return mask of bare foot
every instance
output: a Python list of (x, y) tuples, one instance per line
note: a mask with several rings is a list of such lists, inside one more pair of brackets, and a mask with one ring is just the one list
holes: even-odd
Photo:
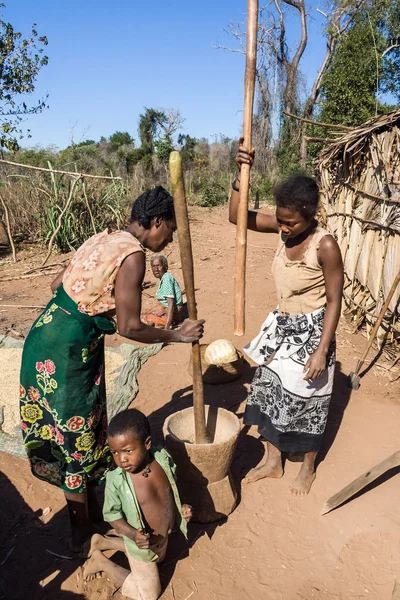
[(310, 490), (312, 484), (316, 476), (315, 472), (314, 467), (305, 466), (304, 462), (296, 479), (290, 488), (290, 490), (294, 495), (298, 495), (303, 496), (308, 494)]
[(272, 478), (281, 478), (283, 475), (282, 459), (280, 454), (277, 456), (268, 456), (267, 460), (265, 464), (259, 467), (252, 469), (248, 474), (245, 479), (245, 483), (251, 483), (267, 477)]
[(83, 576), (85, 581), (90, 581), (99, 576), (98, 574), (102, 572), (104, 568), (103, 561), (104, 557), (100, 551), (96, 549), (93, 553), (90, 559), (86, 563), (83, 570)]

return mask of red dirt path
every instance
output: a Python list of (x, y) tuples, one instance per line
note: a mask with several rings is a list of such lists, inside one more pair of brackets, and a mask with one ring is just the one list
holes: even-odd
[[(167, 557), (160, 570), (164, 587), (163, 600), (207, 600), (215, 598), (240, 600), (355, 599), (388, 600), (400, 597), (400, 519), (398, 508), (400, 477), (396, 474), (327, 516), (320, 516), (321, 507), (326, 499), (356, 477), (399, 448), (398, 425), (400, 421), (399, 386), (372, 369), (363, 379), (360, 390), (352, 393), (346, 386), (346, 375), (353, 369), (365, 343), (364, 336), (351, 334), (349, 325), (342, 321), (338, 333), (338, 364), (334, 393), (323, 455), (311, 493), (305, 498), (293, 497), (288, 490), (300, 465), (286, 462), (284, 479), (262, 481), (248, 485), (241, 483), (243, 476), (263, 458), (264, 448), (255, 431), (242, 432), (233, 464), (233, 472), (240, 494), (240, 504), (226, 522), (204, 527), (194, 524), (190, 527), (190, 543), (188, 548), (172, 535)], [(62, 495), (58, 490), (33, 478), (25, 462), (0, 453), (1, 530), (0, 563), (9, 555), (0, 572), (0, 600), (45, 599), (119, 600), (123, 596), (105, 575), (86, 585), (82, 579), (81, 561), (56, 558), (46, 550), (67, 556), (68, 521)], [(199, 315), (207, 320), (205, 342), (228, 337), (240, 348), (256, 334), (267, 313), (275, 304), (274, 288), (270, 273), (270, 264), (274, 254), (276, 236), (250, 233), (248, 241), (247, 329), (244, 338), (234, 338), (232, 331), (234, 228), (226, 222), (226, 207), (212, 210), (195, 210), (191, 213), (198, 309)], [(187, 370), (189, 347), (172, 344), (147, 362), (139, 376), (140, 392), (134, 405), (150, 416), (155, 438), (159, 440), (161, 427), (166, 415), (188, 405), (191, 400), (191, 382)], [(49, 297), (50, 276), (2, 283), (0, 304), (45, 304)], [(205, 386), (206, 401), (231, 409), (241, 418), (247, 392), (254, 368), (250, 366), (239, 381), (227, 385)], [(24, 309), (4, 309), (0, 309), (0, 333), (10, 326), (25, 335), (37, 312)], [(21, 273), (39, 264), (43, 256), (34, 250), (21, 253), (22, 261), (13, 266), (7, 261), (0, 267), (0, 277)], [(182, 284), (178, 246), (175, 242), (169, 249), (171, 271)], [(49, 514), (41, 516), (46, 507), (52, 508)], [(149, 270), (146, 280), (155, 282)], [(109, 343), (121, 343), (117, 335)], [(155, 285), (146, 292), (155, 294)], [(145, 306), (152, 301), (145, 296)]]

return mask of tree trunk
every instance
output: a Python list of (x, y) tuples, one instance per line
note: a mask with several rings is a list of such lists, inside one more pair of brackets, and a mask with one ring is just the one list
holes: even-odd
[(3, 220), (0, 219), (0, 247), (8, 247), (9, 245), (9, 240), (5, 224), (4, 224)]

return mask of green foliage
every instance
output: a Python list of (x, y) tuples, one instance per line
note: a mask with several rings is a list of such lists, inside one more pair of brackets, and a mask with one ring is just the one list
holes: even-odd
[(156, 140), (154, 143), (154, 147), (157, 155), (159, 159), (163, 162), (168, 162), (170, 153), (174, 150), (174, 148), (171, 136), (168, 134), (161, 139)]
[(399, 18), (400, 0), (376, 0), (372, 6), (368, 5), (358, 13), (352, 25), (341, 39), (330, 66), (324, 78), (321, 94), (319, 119), (325, 122), (356, 126), (361, 124), (377, 113), (387, 112), (388, 107), (379, 103), (379, 93), (389, 92), (400, 98), (400, 49), (394, 49), (386, 54), (385, 51), (393, 41), (393, 36), (400, 34), (400, 22)]
[(300, 168), (300, 142), (299, 137), (294, 138), (292, 129), (293, 125), (290, 124), (288, 119), (285, 119), (282, 124), (280, 133), (280, 137), (275, 151), (280, 175), (283, 179), (289, 177), (292, 173)]
[[(42, 112), (46, 106), (46, 98), (38, 101), (29, 107), (22, 98), (34, 93), (36, 80), (40, 69), (48, 63), (48, 58), (44, 54), (44, 48), (48, 43), (47, 38), (43, 36), (39, 37), (35, 23), (32, 27), (30, 37), (23, 38), (21, 32), (15, 32), (11, 24), (0, 19), (0, 147), (13, 151), (18, 150), (19, 146), (18, 140), (22, 139), (23, 133), (19, 126), (24, 115)], [(4, 4), (0, 4), (0, 8), (4, 8)]]
[(21, 163), (33, 166), (47, 167), (47, 161), (53, 161), (56, 157), (56, 152), (51, 148), (46, 148), (34, 147), (36, 148), (21, 149), (12, 156), (12, 160)]
[(109, 141), (110, 145), (113, 150), (118, 150), (121, 146), (126, 145), (132, 145), (134, 144), (134, 140), (130, 135), (128, 132), (122, 132), (118, 131), (116, 132), (110, 136)]
[(97, 141), (88, 139), (89, 140), (85, 140), (75, 145), (78, 147), (92, 145), (96, 145), (96, 142)]
[[(94, 233), (91, 220), (88, 212), (81, 181), (75, 187), (73, 199), (62, 220), (62, 225), (54, 240), (55, 246), (62, 252), (68, 252), (76, 249)], [(99, 188), (95, 188), (87, 194), (97, 231), (101, 231), (110, 226), (121, 229), (125, 221), (124, 199), (126, 191), (122, 183), (117, 182), (111, 184), (103, 185)], [(44, 242), (48, 243), (58, 224), (58, 217), (69, 195), (71, 187), (71, 180), (62, 176), (58, 178), (56, 174), (51, 173), (51, 195), (41, 219), (41, 236)]]
[(228, 202), (228, 195), (225, 186), (221, 183), (221, 178), (217, 175), (213, 176), (201, 171), (196, 174), (195, 184), (196, 196), (196, 204), (203, 207), (213, 207)]
[(182, 158), (183, 163), (186, 165), (194, 160), (195, 156), (195, 148), (198, 141), (197, 139), (186, 134), (179, 134), (178, 139), (178, 143), (180, 147), (180, 151)]

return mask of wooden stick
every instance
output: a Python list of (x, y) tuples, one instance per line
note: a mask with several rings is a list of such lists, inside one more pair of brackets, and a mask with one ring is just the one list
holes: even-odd
[(374, 340), (388, 308), (400, 282), (400, 272), (399, 272), (393, 282), (384, 304), (381, 309), (379, 314), (376, 319), (373, 329), (370, 335), (370, 338), (357, 365), (355, 373), (358, 374), (366, 358)]
[(361, 218), (353, 214), (340, 212), (334, 212), (326, 215), (328, 219), (329, 218), (335, 216), (340, 216), (349, 218), (363, 223), (368, 224), (375, 226), (375, 230), (380, 230), (380, 229), (384, 230), (389, 231), (395, 234), (400, 235), (400, 230), (396, 229), (392, 227), (381, 224), (374, 221)]
[(60, 214), (58, 218), (58, 224), (51, 237), (48, 246), (48, 252), (41, 266), (45, 266), (47, 262), (51, 255), (52, 247), (55, 237), (60, 229), (62, 224), (62, 219), (66, 212), (73, 198), (73, 195), (76, 185), (81, 178), (81, 174), (72, 181), (71, 186), (70, 193), (63, 209)]
[[(179, 152), (173, 151), (170, 155), (169, 164), (170, 168), (171, 182), (179, 240), (181, 262), (185, 288), (187, 297), (188, 312), (190, 320), (197, 320), (197, 310), (195, 298), (194, 272), (191, 239), (182, 168), (182, 160)], [(201, 362), (200, 347), (199, 341), (192, 343), (193, 373), (193, 398), (195, 429), (195, 443), (200, 444), (207, 443), (202, 372)]]
[(340, 138), (326, 138), (314, 137), (304, 136), (305, 141), (309, 142), (322, 143), (331, 143), (336, 141)]
[[(75, 177), (77, 177), (77, 172), (72, 172), (60, 170), (57, 170), (28, 165), (22, 163), (18, 163), (10, 161), (4, 159), (0, 159), (0, 163), (2, 163), (14, 166), (43, 172), (47, 172), (68, 175)], [(95, 179), (118, 180), (122, 180), (122, 177), (106, 176), (87, 174), (80, 174), (82, 176)]]
[(378, 200), (378, 201), (394, 203), (400, 203), (400, 199), (393, 199), (389, 197), (379, 196), (371, 193), (365, 190), (360, 189), (355, 186), (354, 186), (348, 182), (343, 182), (344, 183), (342, 184), (351, 189), (357, 193), (364, 196)]
[(398, 451), (393, 454), (353, 481), (326, 501), (322, 509), (321, 514), (323, 515), (329, 512), (343, 503), (386, 472), (391, 469), (400, 466), (400, 451)]
[(84, 178), (82, 178), (82, 189), (85, 201), (89, 214), (91, 221), (92, 226), (95, 236), (97, 233), (97, 231), (92, 211), (91, 210), (90, 204), (86, 193), (86, 188)]
[(45, 307), (46, 306), (32, 305), (17, 305), (19, 304), (14, 305), (4, 304), (0, 304), (0, 307), (12, 308), (16, 308), (35, 309), (44, 309)]
[(2, 196), (0, 196), (0, 199), (4, 210), (6, 223), (8, 237), (12, 250), (13, 260), (14, 264), (17, 261), (16, 256), (16, 252), (14, 243), (12, 235), (10, 222), (8, 208)]
[(35, 278), (39, 277), (52, 276), (57, 275), (59, 271), (55, 270), (41, 273), (35, 273), (10, 277), (4, 277), (0, 278), (0, 282), (13, 281), (17, 280)]
[[(234, 304), (234, 335), (242, 336), (245, 332), (245, 291), (246, 269), (247, 231), (250, 166), (244, 163), (241, 167), (240, 190), (240, 197), (237, 218), (235, 277)], [(243, 140), (244, 145), (250, 150), (252, 146), (252, 124), (256, 67), (257, 45), (258, 7), (258, 0), (248, 0), (246, 46), (246, 66), (244, 84), (244, 107)]]
[(283, 109), (283, 114), (291, 118), (293, 118), (302, 122), (308, 123), (313, 125), (325, 127), (329, 127), (350, 131), (354, 130), (354, 128), (338, 124), (332, 124), (321, 122), (315, 121), (313, 120), (300, 117), (293, 114), (284, 110)]

